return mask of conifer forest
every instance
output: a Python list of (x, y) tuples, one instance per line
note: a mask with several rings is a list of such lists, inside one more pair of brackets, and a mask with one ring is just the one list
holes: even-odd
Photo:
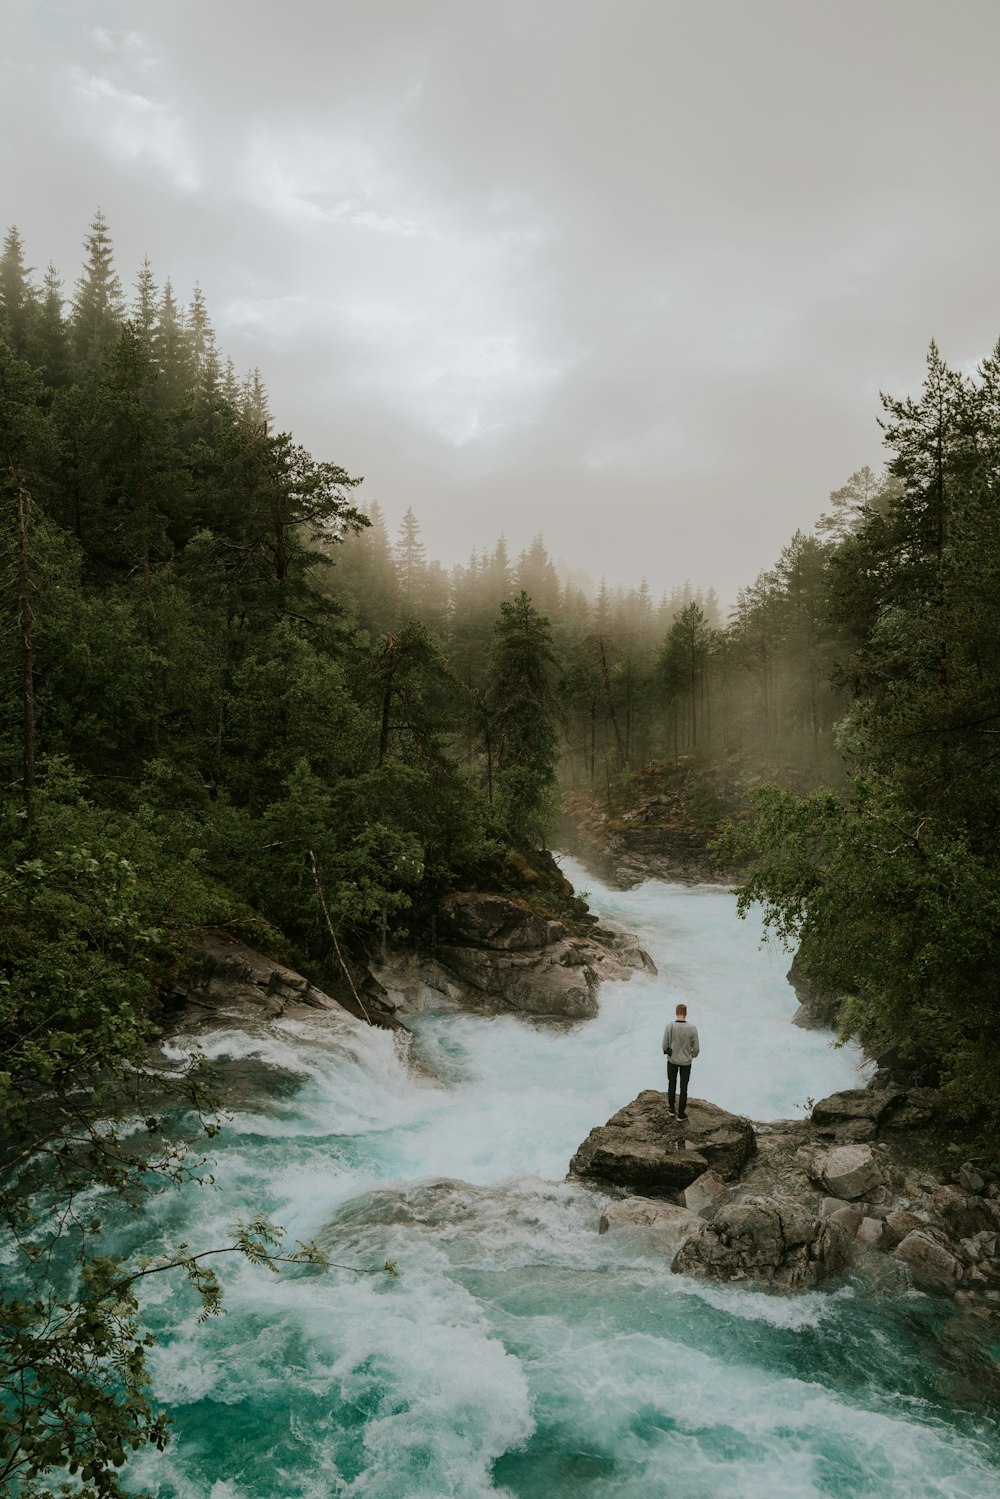
[[(872, 1050), (935, 1051), (957, 1112), (1000, 1157), (1000, 346), (967, 373), (930, 345), (922, 390), (881, 399), (885, 468), (845, 474), (815, 529), (795, 532), (769, 569), (747, 582), (730, 610), (711, 587), (684, 586), (657, 598), (642, 580), (603, 579), (592, 595), (555, 565), (565, 538), (539, 536), (516, 555), (500, 533), (450, 569), (430, 556), (412, 508), (392, 526), (357, 474), (312, 455), (270, 410), (265, 370), (240, 371), (218, 346), (202, 290), (181, 290), (147, 259), (125, 284), (105, 217), (95, 214), (75, 281), (28, 266), (20, 228), (7, 230), (0, 262), (0, 663), (0, 906), (0, 1211), (21, 1267), (3, 1298), (0, 1491), (33, 1496), (55, 1494), (55, 1469), (86, 1495), (115, 1495), (127, 1451), (166, 1442), (166, 1419), (149, 1396), (137, 1277), (186, 1274), (208, 1313), (218, 1309), (212, 1264), (182, 1246), (167, 1260), (126, 1266), (102, 1254), (87, 1198), (96, 1183), (139, 1201), (155, 1181), (198, 1175), (198, 1162), (172, 1145), (171, 1110), (199, 1110), (208, 1136), (218, 1127), (211, 1076), (201, 1067), (167, 1073), (150, 1061), (176, 975), (206, 928), (226, 930), (291, 963), (351, 1003), (358, 964), (381, 947), (428, 948), (436, 901), (452, 888), (525, 892), (519, 872), (559, 841), (560, 816), (621, 818), (656, 785), (693, 802), (718, 854), (743, 869), (742, 902), (758, 902), (816, 983), (847, 1000), (843, 1024)], [(247, 1220), (224, 1247), (267, 1264), (312, 1253), (263, 1220)]]

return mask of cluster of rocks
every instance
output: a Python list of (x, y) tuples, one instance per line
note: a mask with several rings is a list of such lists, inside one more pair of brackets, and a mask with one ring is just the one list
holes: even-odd
[(810, 1119), (756, 1125), (702, 1100), (688, 1099), (688, 1119), (682, 1124), (669, 1115), (664, 1094), (648, 1090), (587, 1137), (570, 1163), (571, 1174), (635, 1192), (605, 1209), (600, 1231), (639, 1231), (655, 1240), (678, 1273), (722, 1281), (756, 1281), (787, 1289), (810, 1289), (850, 1267), (899, 1274), (923, 1289), (950, 1293), (977, 1310), (1000, 1305), (1000, 1184), (970, 1161), (958, 1166), (950, 1183), (907, 1163), (894, 1138), (914, 1113), (922, 1116), (930, 1105), (924, 1089), (912, 1100), (903, 1089), (878, 1085), (836, 1094), (815, 1105)]
[(655, 964), (632, 935), (591, 924), (585, 937), (571, 932), (563, 922), (543, 916), (525, 901), (503, 895), (462, 891), (444, 897), (437, 910), (438, 938), (433, 957), (394, 955), (370, 965), (383, 1002), (397, 1014), (442, 1005), (490, 1011), (508, 1010), (536, 1017), (577, 1020), (590, 1017), (597, 1013), (597, 991), (602, 980), (629, 978), (637, 969), (655, 973)]

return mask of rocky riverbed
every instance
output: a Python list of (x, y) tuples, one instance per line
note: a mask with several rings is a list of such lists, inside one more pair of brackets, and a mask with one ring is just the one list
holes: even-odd
[(755, 1123), (700, 1099), (688, 1099), (688, 1117), (682, 1124), (668, 1114), (665, 1094), (647, 1090), (587, 1137), (569, 1164), (571, 1175), (622, 1188), (623, 1198), (602, 1214), (601, 1231), (637, 1232), (657, 1240), (675, 1272), (717, 1281), (751, 1281), (791, 1290), (812, 1288), (849, 1268), (949, 1295), (985, 1316), (1000, 1310), (1000, 1185), (992, 1174), (957, 1155), (949, 1172), (928, 1169), (926, 1128), (941, 1104), (933, 1089), (905, 1089), (877, 1075), (868, 1087), (834, 1094), (814, 1105), (809, 1119)]

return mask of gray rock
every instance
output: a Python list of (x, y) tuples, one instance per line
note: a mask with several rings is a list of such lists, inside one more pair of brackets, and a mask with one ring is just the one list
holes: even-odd
[(222, 932), (207, 932), (182, 978), (176, 981), (171, 1001), (183, 1000), (184, 1008), (172, 1021), (171, 1029), (195, 1030), (224, 1023), (252, 1030), (280, 1018), (339, 1018), (346, 1021), (351, 1011), (315, 986), (305, 976)]
[(1000, 1217), (993, 1203), (986, 1199), (976, 1196), (960, 1196), (942, 1204), (940, 1210), (941, 1217), (950, 1234), (957, 1238), (966, 1238), (978, 1233), (994, 1231), (1000, 1226)]
[(610, 1205), (601, 1216), (598, 1231), (602, 1234), (610, 1231), (645, 1230), (676, 1243), (679, 1238), (699, 1226), (702, 1220), (695, 1213), (668, 1201), (632, 1196)]
[(986, 1185), (986, 1180), (972, 1162), (966, 1162), (957, 1173), (957, 1180), (967, 1193), (974, 1196), (981, 1195)]
[(927, 1226), (910, 1232), (895, 1248), (895, 1257), (907, 1266), (916, 1284), (925, 1288), (940, 1290), (953, 1290), (962, 1277), (962, 1266), (942, 1236)]
[(849, 1237), (853, 1238), (858, 1232), (864, 1218), (861, 1208), (853, 1204), (840, 1202), (837, 1208), (821, 1216), (839, 1225)]
[(846, 1200), (854, 1200), (865, 1196), (887, 1181), (888, 1166), (869, 1144), (847, 1144), (814, 1154), (809, 1170), (812, 1178), (823, 1186), (830, 1195)]
[(681, 1194), (685, 1207), (693, 1213), (710, 1219), (721, 1205), (733, 1201), (733, 1194), (721, 1176), (715, 1170), (709, 1170), (696, 1179)]
[(886, 1231), (884, 1221), (867, 1216), (862, 1219), (856, 1233), (856, 1242), (868, 1248), (879, 1249), (883, 1247), (886, 1242)]
[(815, 1104), (811, 1116), (814, 1124), (822, 1128), (842, 1126), (863, 1121), (876, 1126), (900, 1093), (899, 1089), (870, 1087), (861, 1089), (845, 1090), (830, 1095)]
[(775, 1199), (753, 1198), (721, 1206), (714, 1217), (684, 1242), (674, 1257), (672, 1268), (675, 1272), (718, 1281), (761, 1280), (790, 1289), (810, 1289), (844, 1268), (847, 1262), (848, 1238), (840, 1226), (809, 1212), (798, 1204)]
[(888, 1214), (885, 1220), (885, 1229), (886, 1233), (885, 1244), (887, 1248), (892, 1248), (903, 1240), (910, 1232), (922, 1230), (928, 1226), (927, 1220), (912, 1211), (904, 1210), (896, 1210)]
[(544, 949), (505, 952), (476, 947), (439, 945), (437, 951), (439, 962), (482, 997), (482, 1002), (488, 1007), (498, 1002), (504, 1007), (534, 1015), (573, 1019), (587, 1018), (596, 1014), (598, 979), (592, 968), (586, 964), (572, 941), (559, 941)]
[(710, 1168), (729, 1181), (735, 1178), (756, 1150), (755, 1134), (749, 1120), (731, 1114), (704, 1100), (688, 1098), (688, 1120), (682, 1124), (669, 1115), (665, 1093), (647, 1089), (605, 1124), (591, 1131), (570, 1162), (570, 1172), (576, 1176), (593, 1177), (643, 1192), (675, 1193), (684, 1190)]

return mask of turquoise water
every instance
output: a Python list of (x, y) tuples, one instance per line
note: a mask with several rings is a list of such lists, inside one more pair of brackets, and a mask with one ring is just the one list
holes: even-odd
[(664, 1075), (659, 1036), (677, 998), (685, 997), (703, 1038), (691, 1093), (758, 1118), (794, 1116), (805, 1101), (862, 1079), (859, 1054), (790, 1024), (796, 1001), (783, 976), (788, 958), (759, 948), (759, 926), (737, 921), (729, 893), (651, 883), (628, 893), (610, 892), (565, 860), (597, 911), (640, 933), (660, 972), (602, 988), (599, 1016), (571, 1028), (546, 1028), (507, 1017), (420, 1014), (411, 1056), (391, 1035), (338, 1019), (325, 1029), (278, 1023), (257, 1034), (213, 1034), (205, 1047), (215, 1058), (258, 1058), (299, 1074), (302, 1083), (237, 1114), (219, 1142), (214, 1187), (156, 1198), (142, 1222), (119, 1225), (122, 1247), (184, 1238), (195, 1248), (222, 1242), (234, 1217), (263, 1209), (298, 1238), (316, 1238), (341, 1262), (371, 1267), (395, 1258), (401, 1279), (300, 1266), (277, 1275), (223, 1261), (228, 1315), (200, 1326), (185, 1288), (151, 1281), (147, 1313), (162, 1339), (152, 1358), (156, 1392), (176, 1417), (172, 1446), (133, 1463), (134, 1483), (163, 1499), (477, 1499), (485, 1495), (594, 1499), (905, 1495), (970, 1499), (1000, 1494), (1000, 1435), (989, 1404), (994, 1370), (987, 1351), (945, 1304), (916, 1293), (878, 1295), (856, 1282), (794, 1298), (676, 1278), (652, 1246), (596, 1230), (606, 1194), (563, 1180), (569, 1158), (590, 1128)]

